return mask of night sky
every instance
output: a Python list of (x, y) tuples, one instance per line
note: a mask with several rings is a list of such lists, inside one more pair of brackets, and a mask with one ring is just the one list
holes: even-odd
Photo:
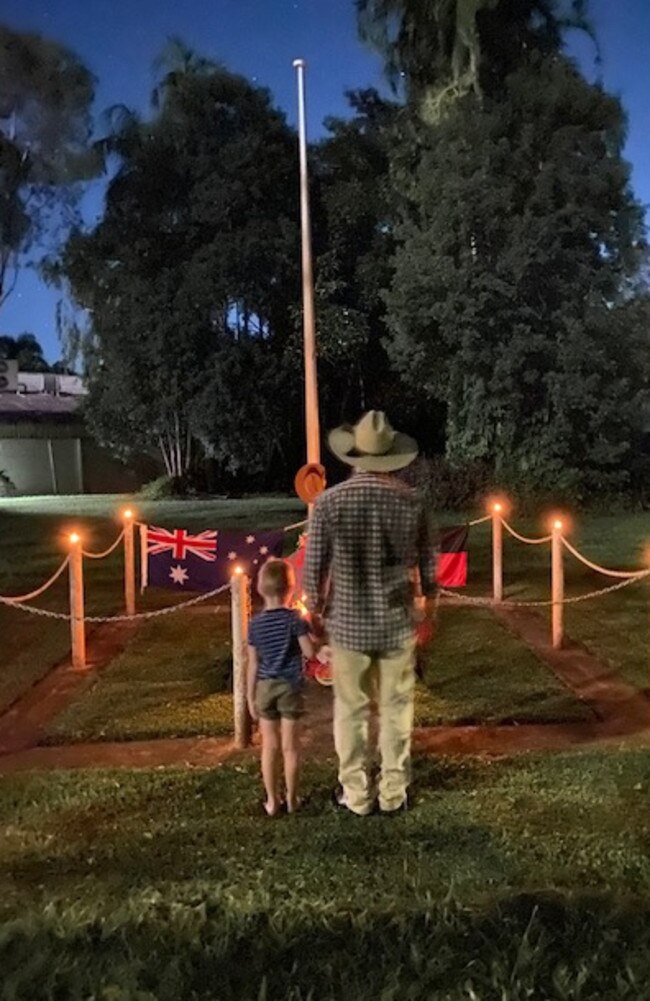
[[(295, 122), (295, 80), (291, 62), (298, 55), (308, 61), (308, 106), (310, 139), (321, 135), (324, 116), (346, 114), (345, 89), (371, 85), (383, 88), (379, 60), (357, 41), (353, 0), (56, 0), (3, 0), (0, 18), (14, 29), (37, 31), (59, 40), (76, 51), (97, 77), (97, 112), (119, 102), (144, 113), (153, 84), (151, 64), (169, 36), (178, 35), (194, 49), (269, 88), (291, 122)], [(621, 96), (630, 120), (627, 155), (634, 167), (633, 177), (636, 193), (644, 204), (650, 203), (650, 74), (648, 67), (650, 48), (650, 0), (592, 0), (591, 8), (603, 54), (602, 76), (607, 89)], [(59, 355), (54, 318), (57, 294), (43, 287), (34, 274), (24, 270), (0, 317), (0, 333), (32, 332), (38, 336), (52, 361)], [(589, 77), (595, 77), (593, 45), (582, 38), (569, 47), (580, 59)], [(101, 187), (100, 183), (85, 201), (89, 222), (101, 212)]]

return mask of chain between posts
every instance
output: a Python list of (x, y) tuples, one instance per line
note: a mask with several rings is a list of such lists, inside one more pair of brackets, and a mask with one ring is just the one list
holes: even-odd
[[(118, 621), (128, 621), (150, 619), (168, 615), (183, 609), (197, 605), (218, 595), (230, 588), (230, 582), (209, 592), (204, 593), (182, 602), (160, 609), (128, 615), (124, 614), (109, 616), (85, 616), (84, 621), (97, 624)], [(71, 620), (70, 614), (55, 612), (50, 610), (32, 607), (23, 603), (0, 597), (0, 602), (20, 609), (37, 616), (67, 621)]]
[[(605, 588), (589, 592), (583, 595), (571, 597), (563, 599), (562, 604), (576, 604), (606, 594), (615, 592), (650, 576), (650, 570), (641, 572), (633, 577), (627, 578)], [(443, 596), (452, 598), (462, 603), (479, 606), (494, 607), (494, 600), (489, 597), (474, 597), (465, 595), (440, 587), (439, 591)], [(499, 606), (524, 607), (551, 607), (555, 602), (548, 600), (520, 601), (506, 598), (499, 602)]]

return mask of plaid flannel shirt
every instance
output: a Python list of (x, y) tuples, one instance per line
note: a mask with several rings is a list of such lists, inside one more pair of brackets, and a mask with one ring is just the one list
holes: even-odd
[(428, 597), (435, 593), (435, 545), (432, 527), (415, 492), (394, 476), (356, 472), (345, 482), (323, 493), (315, 504), (309, 526), (303, 580), (308, 606), (314, 612), (325, 615), (330, 641), (346, 649), (374, 652), (397, 649), (412, 637), (414, 629), (414, 598), (419, 592)]

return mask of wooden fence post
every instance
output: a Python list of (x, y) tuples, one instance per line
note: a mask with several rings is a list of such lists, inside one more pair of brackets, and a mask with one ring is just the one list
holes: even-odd
[(493, 601), (496, 605), (501, 602), (503, 597), (503, 538), (502, 515), (502, 505), (498, 503), (493, 504), (492, 521), (492, 548), (493, 570)]
[(74, 669), (84, 669), (86, 664), (85, 620), (84, 605), (83, 559), (81, 539), (78, 533), (74, 532), (69, 537), (70, 547), (69, 581), (70, 589), (70, 617), (72, 662)]
[(236, 747), (242, 749), (249, 745), (251, 737), (251, 723), (247, 701), (247, 660), (248, 607), (249, 579), (240, 568), (236, 568), (231, 580), (232, 645), (233, 657), (233, 693), (234, 735)]
[(134, 524), (133, 511), (128, 509), (123, 512), (124, 538), (124, 577), (125, 609), (128, 616), (134, 615), (136, 610), (135, 583), (135, 567)]
[(552, 606), (552, 645), (554, 649), (561, 649), (563, 644), (563, 611), (564, 589), (564, 570), (563, 561), (562, 524), (561, 520), (555, 520), (552, 527), (551, 550)]

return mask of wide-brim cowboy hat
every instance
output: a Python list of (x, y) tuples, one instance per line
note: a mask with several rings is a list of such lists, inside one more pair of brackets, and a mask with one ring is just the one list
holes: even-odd
[(390, 424), (385, 414), (379, 411), (370, 411), (363, 416), (355, 426), (344, 425), (331, 431), (328, 438), (329, 448), (341, 461), (360, 470), (370, 472), (390, 472), (405, 468), (417, 457), (419, 449), (416, 441), (408, 435), (395, 431)]

